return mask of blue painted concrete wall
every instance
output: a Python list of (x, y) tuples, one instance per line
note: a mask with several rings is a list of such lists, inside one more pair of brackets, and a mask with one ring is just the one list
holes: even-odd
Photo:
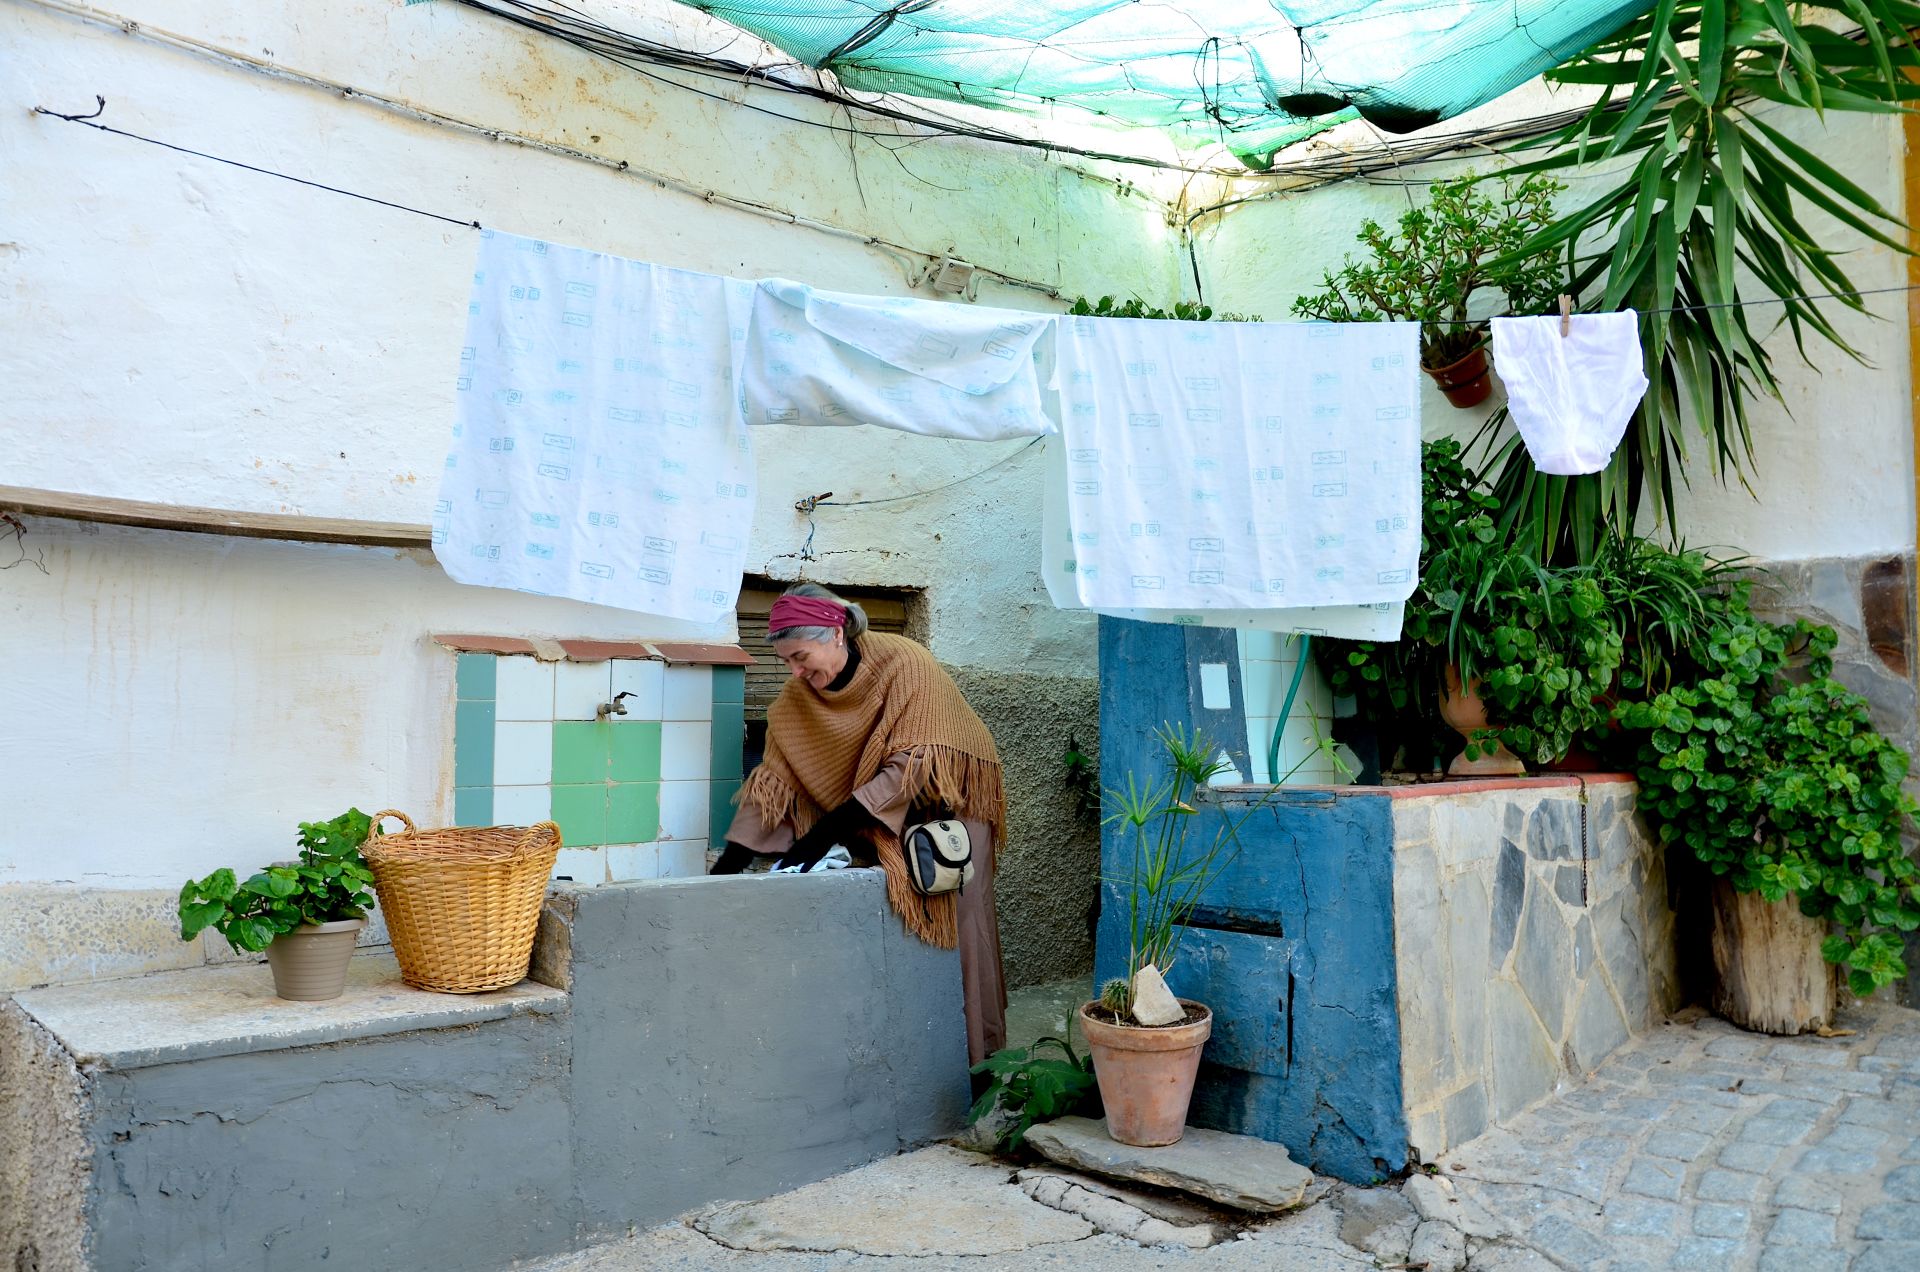
[[(1195, 1124), (1275, 1140), (1311, 1169), (1363, 1184), (1400, 1170), (1407, 1160), (1393, 944), (1391, 802), (1385, 792), (1324, 792), (1242, 788), (1207, 799), (1188, 841), (1203, 848), (1224, 816), (1240, 822), (1238, 855), (1209, 888), (1180, 948), (1170, 982), (1176, 993), (1208, 1003), (1216, 1017), (1190, 1119)], [(1153, 732), (1168, 723), (1204, 730), (1245, 768), (1245, 728), (1233, 631), (1100, 619), (1102, 784), (1124, 786), (1129, 771), (1143, 778), (1163, 772), (1166, 757)], [(1120, 827), (1103, 831), (1101, 916), (1096, 940), (1096, 975), (1102, 979), (1123, 974), (1129, 948), (1125, 883), (1132, 851)], [(1231, 670), (1232, 702), (1226, 710), (1202, 706), (1200, 663), (1225, 662)]]

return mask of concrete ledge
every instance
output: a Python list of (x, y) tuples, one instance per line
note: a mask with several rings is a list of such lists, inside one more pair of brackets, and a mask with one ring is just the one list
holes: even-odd
[(79, 1065), (118, 1070), (331, 1043), (501, 1019), (528, 1012), (549, 1013), (563, 1009), (567, 995), (562, 991), (529, 981), (508, 989), (480, 995), (447, 995), (404, 986), (392, 954), (360, 953), (352, 960), (346, 992), (338, 999), (316, 1003), (284, 1001), (274, 994), (270, 968), (253, 964), (202, 967), (119, 980), (53, 987), (16, 994), (13, 1001), (64, 1046)]

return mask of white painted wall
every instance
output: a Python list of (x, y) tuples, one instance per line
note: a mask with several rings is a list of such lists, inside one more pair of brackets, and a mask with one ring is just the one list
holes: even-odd
[[(1752, 406), (1755, 459), (1750, 490), (1719, 483), (1710, 472), (1704, 437), (1694, 449), (1692, 487), (1681, 499), (1678, 533), (1693, 546), (1725, 546), (1768, 561), (1912, 551), (1915, 543), (1913, 433), (1905, 294), (1868, 297), (1875, 318), (1848, 316), (1838, 326), (1868, 360), (1864, 366), (1816, 339), (1808, 343), (1819, 370), (1804, 365), (1784, 327), (1765, 341), (1785, 386), (1785, 406), (1762, 400)], [(1204, 224), (1199, 247), (1205, 298), (1217, 307), (1288, 319), (1293, 297), (1317, 289), (1322, 273), (1358, 249), (1353, 237), (1368, 216), (1391, 225), (1413, 200), (1424, 198), (1424, 182), (1494, 166), (1485, 159), (1413, 165), (1372, 182), (1355, 180), (1234, 208)], [(1808, 112), (1776, 110), (1770, 119), (1896, 210), (1902, 207), (1904, 139), (1898, 119), (1833, 115), (1824, 126)], [(1861, 240), (1844, 264), (1862, 289), (1905, 286), (1905, 264), (1896, 252)], [(1427, 434), (1469, 437), (1502, 401), (1498, 394), (1481, 408), (1457, 410), (1429, 384), (1424, 402)], [(1555, 104), (1538, 86), (1475, 112), (1478, 119), (1508, 118)], [(1578, 207), (1583, 192), (1604, 188), (1596, 173), (1582, 170), (1568, 177), (1562, 208)], [(1823, 242), (1848, 243), (1849, 234), (1810, 210), (1804, 221)], [(1760, 331), (1779, 318), (1778, 306), (1749, 311)]]
[[(190, 504), (425, 523), (444, 454), (475, 239), (471, 231), (33, 116), (33, 105), (83, 111), (103, 93), (112, 125), (504, 229), (710, 272), (785, 276), (849, 291), (905, 293), (897, 259), (859, 242), (731, 210), (602, 167), (435, 126), (21, 1), (0, 8), (0, 299), (10, 320), (0, 348), (0, 483)], [(452, 585), (425, 554), (236, 541), (34, 520), (28, 541), (48, 569), (1, 572), (0, 882), (164, 883), (285, 848), (295, 821), (355, 804), (450, 818), (451, 658), (427, 639), (436, 631), (686, 638), (694, 629), (597, 607)], [(1077, 292), (1173, 295), (1178, 262), (1154, 198), (1118, 192), (1109, 172), (981, 142), (926, 141), (898, 151), (697, 97), (455, 5), (346, 0), (296, 7), (218, 0), (117, 0), (112, 11), (164, 31), (476, 123), (586, 149), (708, 188)], [(794, 500), (831, 489), (839, 500), (881, 499), (954, 482), (1018, 450), (859, 430), (760, 430), (753, 566), (772, 576), (928, 588), (933, 649), (951, 663), (1065, 675), (1094, 673), (1091, 620), (1054, 611), (1037, 576), (1040, 459), (1037, 450), (927, 499), (817, 512), (811, 566), (797, 559), (809, 529)], [(1047, 295), (987, 281), (981, 303), (1057, 309)], [(662, 0), (625, 6), (655, 26), (706, 21)], [(845, 115), (759, 92), (752, 101), (833, 125)]]

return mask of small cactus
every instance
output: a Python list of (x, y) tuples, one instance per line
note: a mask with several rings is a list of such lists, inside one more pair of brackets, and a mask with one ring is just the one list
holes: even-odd
[(1130, 982), (1124, 978), (1109, 979), (1102, 987), (1099, 998), (1100, 1005), (1110, 1011), (1123, 1016), (1131, 1010), (1132, 992)]

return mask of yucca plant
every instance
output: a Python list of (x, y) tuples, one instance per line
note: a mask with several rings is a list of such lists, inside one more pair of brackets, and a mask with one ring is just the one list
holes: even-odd
[[(1547, 75), (1552, 82), (1600, 86), (1602, 95), (1582, 118), (1559, 135), (1552, 154), (1508, 170), (1508, 176), (1608, 162), (1617, 166), (1613, 182), (1583, 208), (1557, 218), (1511, 252), (1513, 262), (1560, 250), (1577, 258), (1572, 289), (1587, 310), (1639, 309), (1650, 389), (1610, 466), (1591, 477), (1541, 475), (1511, 437), (1490, 457), (1504, 514), (1542, 559), (1591, 560), (1607, 533), (1629, 533), (1645, 494), (1659, 518), (1670, 522), (1691, 461), (1683, 410), (1700, 431), (1710, 472), (1719, 480), (1742, 479), (1753, 459), (1749, 406), (1755, 394), (1781, 399), (1776, 369), (1761, 342), (1776, 316), (1792, 330), (1800, 356), (1811, 364), (1809, 333), (1858, 358), (1835, 326), (1833, 304), (1864, 312), (1858, 285), (1840, 262), (1846, 248), (1822, 243), (1800, 218), (1807, 208), (1822, 212), (1866, 240), (1908, 253), (1899, 215), (1780, 128), (1764, 109), (1783, 104), (1816, 112), (1895, 114), (1920, 97), (1913, 27), (1920, 24), (1920, 4), (1891, 0), (1846, 0), (1830, 5), (1790, 4), (1784, 0), (1661, 0), (1618, 32)], [(1776, 300), (1779, 308), (1742, 309), (1756, 300)], [(1612, 242), (1589, 257), (1595, 234)], [(1836, 302), (1800, 297), (1837, 292)]]
[(1125, 890), (1130, 948), (1124, 989), (1109, 981), (1100, 1003), (1123, 1017), (1132, 1009), (1133, 978), (1149, 964), (1164, 972), (1171, 968), (1180, 936), (1207, 888), (1239, 856), (1238, 830), (1272, 796), (1268, 795), (1231, 819), (1222, 812), (1213, 820), (1213, 836), (1200, 847), (1189, 849), (1188, 833), (1202, 813), (1190, 801), (1230, 766), (1217, 746), (1196, 729), (1190, 734), (1178, 724), (1165, 724), (1155, 734), (1167, 756), (1164, 777), (1145, 783), (1129, 772), (1124, 789), (1109, 788), (1106, 801), (1113, 810), (1103, 824), (1120, 828), (1130, 849), (1128, 873), (1106, 879)]

